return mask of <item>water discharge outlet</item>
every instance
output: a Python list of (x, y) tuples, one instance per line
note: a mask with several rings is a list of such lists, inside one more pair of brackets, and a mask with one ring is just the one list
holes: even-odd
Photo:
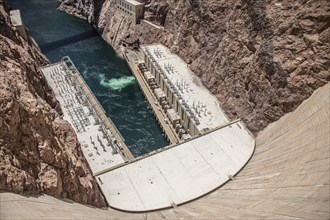
[(116, 90), (120, 91), (125, 88), (132, 85), (135, 85), (136, 83), (134, 76), (124, 76), (119, 78), (107, 79), (105, 75), (104, 74), (100, 74), (99, 76), (100, 80), (100, 85), (101, 85), (112, 90)]

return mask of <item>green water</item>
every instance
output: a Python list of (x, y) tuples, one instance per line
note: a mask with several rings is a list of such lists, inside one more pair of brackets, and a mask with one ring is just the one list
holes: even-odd
[(20, 9), (25, 24), (45, 54), (51, 62), (58, 62), (63, 56), (68, 55), (72, 60), (101, 104), (105, 109), (107, 116), (111, 118), (124, 138), (127, 145), (135, 156), (139, 156), (167, 145), (168, 144), (155, 118), (128, 67), (124, 60), (117, 56), (113, 48), (93, 33), (93, 27), (84, 21), (67, 14), (57, 11), (58, 1), (52, 0), (8, 0), (9, 5), (14, 9)]
[(107, 79), (104, 74), (101, 74), (99, 75), (100, 79), (100, 85), (104, 86), (105, 87), (113, 90), (117, 90), (120, 91), (125, 88), (129, 86), (134, 85), (136, 84), (135, 79), (135, 77), (131, 76), (124, 76), (119, 78)]

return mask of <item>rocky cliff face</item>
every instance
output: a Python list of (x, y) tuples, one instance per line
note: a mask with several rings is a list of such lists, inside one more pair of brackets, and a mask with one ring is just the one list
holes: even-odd
[(49, 63), (46, 59), (31, 42), (25, 41), (12, 26), (8, 14), (8, 9), (4, 2), (0, 0), (0, 120), (0, 190), (6, 190), (22, 194), (35, 195), (45, 193), (60, 198), (68, 198), (81, 203), (102, 207), (106, 205), (105, 201), (82, 153), (74, 131), (68, 123), (61, 119), (61, 109), (57, 100), (38, 67)]
[(103, 38), (119, 52), (122, 40), (137, 39), (142, 43), (161, 42), (184, 59), (201, 79), (206, 87), (219, 99), (222, 107), (231, 119), (242, 118), (252, 132), (256, 133), (286, 113), (292, 111), (316, 89), (330, 80), (330, 38), (330, 2), (326, 0), (290, 0), (284, 1), (270, 0), (266, 1), (258, 0), (210, 0), (206, 1), (188, 0), (175, 0), (146, 1), (146, 9), (145, 18), (157, 25), (163, 25), (164, 29), (156, 28), (143, 22), (137, 25), (132, 24), (129, 18), (116, 8), (116, 1), (107, 0), (101, 1), (92, 1), (71, 0), (61, 4), (62, 10), (77, 5), (81, 8), (88, 7), (98, 2), (98, 7), (94, 7), (92, 23), (96, 26)]

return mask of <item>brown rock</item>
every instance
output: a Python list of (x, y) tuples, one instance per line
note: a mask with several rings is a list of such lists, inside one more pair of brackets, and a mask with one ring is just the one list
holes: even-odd
[(330, 27), (329, 27), (323, 31), (320, 35), (319, 41), (320, 40), (322, 42), (330, 44)]

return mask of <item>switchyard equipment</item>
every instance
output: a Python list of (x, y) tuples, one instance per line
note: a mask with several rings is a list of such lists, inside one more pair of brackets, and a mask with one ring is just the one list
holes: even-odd
[(203, 133), (216, 128), (229, 122), (226, 116), (221, 109), (217, 100), (202, 84), (199, 79), (195, 76), (180, 57), (170, 52), (168, 48), (161, 44), (154, 44), (150, 45), (145, 45), (141, 47), (143, 54), (143, 62), (140, 62), (138, 66), (158, 100), (161, 106), (166, 112), (169, 117), (175, 114), (179, 120), (170, 120), (175, 130), (181, 138), (189, 138)]

